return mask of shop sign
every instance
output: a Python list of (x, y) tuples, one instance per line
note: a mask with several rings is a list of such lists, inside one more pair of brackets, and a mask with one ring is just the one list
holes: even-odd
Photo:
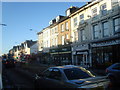
[(67, 48), (63, 48), (62, 51), (67, 51)]
[(87, 50), (88, 48), (88, 44), (83, 44), (85, 45), (81, 45), (76, 48), (76, 51)]
[(73, 55), (77, 54), (75, 53), (77, 52), (73, 52)]
[(91, 46), (94, 47), (106, 46), (113, 45), (120, 44), (120, 40), (111, 40), (113, 41), (109, 41), (97, 43), (92, 44)]
[(88, 52), (77, 52), (77, 54), (88, 54)]

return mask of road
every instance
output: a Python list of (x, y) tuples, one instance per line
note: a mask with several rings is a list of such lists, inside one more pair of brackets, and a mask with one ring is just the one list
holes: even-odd
[(5, 69), (4, 67), (3, 72), (3, 79), (4, 77), (3, 82), (3, 86), (6, 88), (15, 88), (19, 90), (22, 90), (24, 88), (29, 88), (34, 90), (34, 86), (32, 85), (34, 85), (32, 80), (31, 79), (30, 80), (28, 76), (28, 78), (18, 71), (19, 68), (15, 67), (17, 68), (11, 68)]

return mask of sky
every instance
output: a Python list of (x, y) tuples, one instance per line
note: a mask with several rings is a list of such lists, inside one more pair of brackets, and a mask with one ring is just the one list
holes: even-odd
[[(80, 7), (84, 5), (86, 3), (84, 2), (2, 2), (2, 23), (4, 23), (8, 26), (3, 26), (2, 29), (2, 44), (1, 43), (0, 45), (2, 45), (2, 55), (3, 54), (9, 53), (7, 52), (11, 49), (12, 49), (13, 46), (19, 45), (23, 42), (27, 40), (36, 40), (38, 39), (37, 32), (39, 32), (44, 28), (48, 26), (49, 26), (49, 21), (55, 18), (56, 16), (61, 15), (65, 16), (65, 10), (71, 6), (75, 6)], [(31, 28), (32, 30), (32, 31), (30, 30)]]

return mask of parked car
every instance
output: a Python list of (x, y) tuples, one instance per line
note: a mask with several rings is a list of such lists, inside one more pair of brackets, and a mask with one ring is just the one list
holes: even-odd
[(106, 71), (107, 76), (110, 80), (112, 84), (119, 84), (120, 86), (120, 63), (116, 63), (112, 65), (107, 68)]
[(16, 63), (14, 59), (7, 59), (4, 64), (6, 68), (11, 67), (15, 67), (15, 63)]
[(88, 88), (86, 89), (91, 88), (95, 88), (95, 90), (102, 88), (107, 88), (109, 84), (109, 79), (106, 79), (106, 76), (95, 76), (89, 71), (82, 67), (71, 65), (64, 65), (66, 66), (61, 66), (51, 67), (46, 70), (43, 72), (35, 75), (34, 80), (34, 82), (35, 88), (39, 89), (37, 88)]

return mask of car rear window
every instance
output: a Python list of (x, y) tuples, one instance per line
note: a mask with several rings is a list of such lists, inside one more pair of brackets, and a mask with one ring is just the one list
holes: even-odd
[(69, 69), (64, 69), (64, 72), (65, 74), (68, 79), (68, 80), (81, 79), (92, 77), (94, 76), (89, 72), (87, 70), (83, 70), (79, 68), (71, 68)]

